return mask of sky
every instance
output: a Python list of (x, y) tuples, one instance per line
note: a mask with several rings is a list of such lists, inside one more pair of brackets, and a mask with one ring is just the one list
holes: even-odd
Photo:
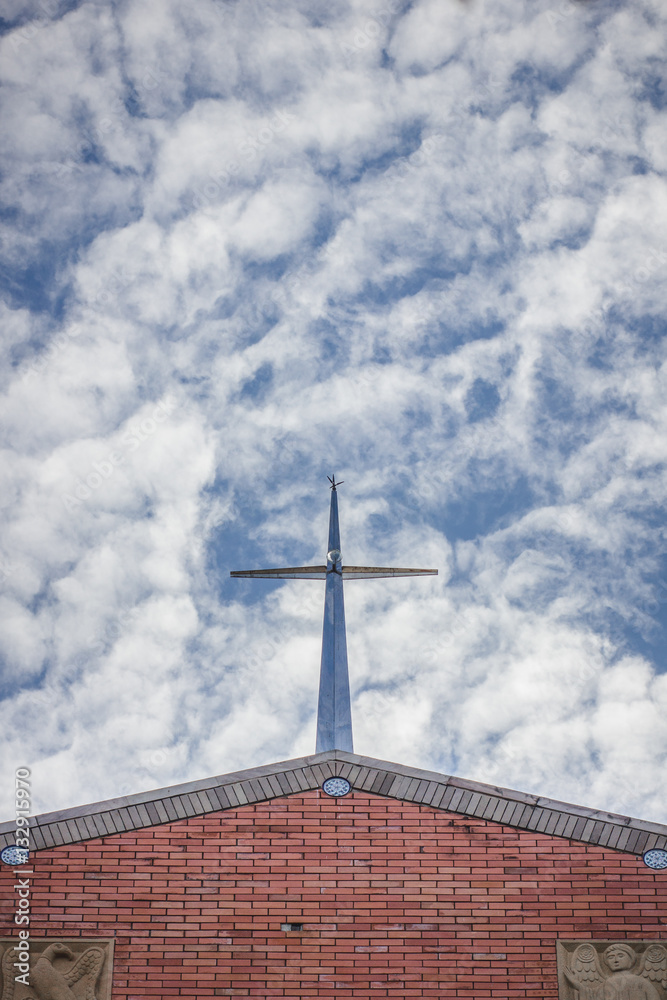
[(356, 753), (667, 823), (667, 551), (666, 547), (667, 369), (663, 323), (667, 304), (667, 7), (659, 0), (269, 0), (4, 0), (0, 29), (0, 223), (2, 266), (0, 637), (4, 777), (0, 785), (1, 819), (13, 816), (13, 767), (29, 767), (35, 814), (314, 753), (324, 584), (230, 579), (230, 570), (322, 563), (326, 549), (330, 474), (345, 482), (339, 491), (343, 561), (352, 564), (434, 567), (438, 577), (348, 583), (345, 603)]

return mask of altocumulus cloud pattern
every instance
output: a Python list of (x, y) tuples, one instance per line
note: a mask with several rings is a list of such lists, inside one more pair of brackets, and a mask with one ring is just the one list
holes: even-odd
[[(347, 588), (347, 622), (356, 750), (362, 753), (662, 821), (667, 820), (667, 705), (665, 535), (667, 228), (666, 9), (661, 0), (364, 0), (320, 1), (5, 0), (0, 28), (3, 338), (0, 586), (4, 759), (31, 768), (35, 812), (313, 752), (323, 591), (310, 583), (229, 581), (230, 569), (321, 563), (328, 512), (327, 473), (338, 475), (345, 561), (356, 565), (438, 566), (437, 579), (380, 581)], [(13, 811), (9, 781), (0, 790), (6, 816)]]

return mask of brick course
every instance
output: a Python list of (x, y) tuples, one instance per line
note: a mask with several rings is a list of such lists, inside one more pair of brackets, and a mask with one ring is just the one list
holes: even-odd
[[(30, 932), (35, 937), (115, 937), (114, 999), (224, 996), (323, 998), (557, 998), (555, 938), (615, 938), (654, 939), (667, 937), (666, 873), (650, 871), (633, 855), (357, 791), (340, 800), (312, 791), (38, 852), (33, 865)], [(12, 871), (2, 871), (2, 934), (16, 936)], [(303, 924), (302, 931), (282, 931), (281, 923)]]

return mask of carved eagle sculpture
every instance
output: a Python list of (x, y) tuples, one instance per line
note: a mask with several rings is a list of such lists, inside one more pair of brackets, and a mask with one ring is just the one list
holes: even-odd
[[(2, 961), (3, 990), (0, 1000), (96, 1000), (95, 988), (104, 962), (104, 950), (93, 946), (86, 949), (75, 962), (73, 952), (62, 942), (53, 942), (32, 962), (29, 976), (30, 986), (15, 981), (15, 972), (14, 963), (18, 961), (17, 948), (10, 948), (6, 951)], [(61, 967), (54, 966), (53, 961), (58, 958), (66, 959), (75, 964), (65, 970)]]
[(575, 949), (564, 972), (577, 1000), (664, 1000), (667, 989), (667, 948), (658, 943), (650, 945), (639, 955), (629, 943), (620, 942), (607, 946), (601, 957), (593, 944), (583, 943)]

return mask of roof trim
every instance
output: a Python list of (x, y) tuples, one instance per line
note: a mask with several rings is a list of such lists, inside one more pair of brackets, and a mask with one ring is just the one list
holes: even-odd
[[(597, 845), (636, 855), (655, 847), (667, 849), (667, 825), (595, 810), (538, 796), (340, 751), (334, 750), (304, 757), (36, 816), (31, 826), (31, 838), (34, 850), (42, 850), (163, 824), (319, 788), (326, 777), (341, 776), (349, 780), (353, 788), (473, 818), (485, 819), (515, 828)], [(14, 842), (15, 822), (0, 823), (0, 848)]]

